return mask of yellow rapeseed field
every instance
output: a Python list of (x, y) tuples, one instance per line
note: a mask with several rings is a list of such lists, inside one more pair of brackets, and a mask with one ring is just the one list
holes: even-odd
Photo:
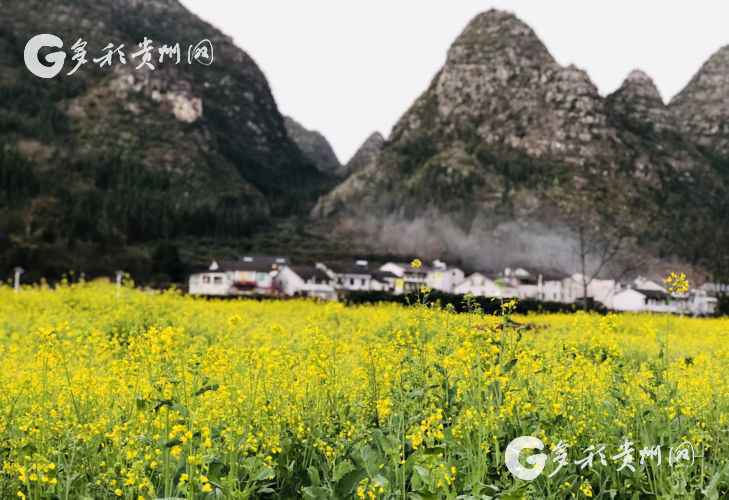
[[(99, 283), (44, 288), (0, 289), (0, 498), (394, 498), (407, 499), (726, 497), (729, 485), (729, 379), (729, 321), (642, 315), (603, 316), (587, 314), (515, 317), (505, 303), (502, 315), (457, 314), (420, 305), (351, 307), (302, 301), (204, 301), (173, 292), (151, 293)], [(544, 444), (544, 450), (523, 451), (521, 462), (539, 452), (548, 456), (544, 470), (534, 481), (519, 480), (504, 463), (506, 445), (519, 436), (534, 436)]]

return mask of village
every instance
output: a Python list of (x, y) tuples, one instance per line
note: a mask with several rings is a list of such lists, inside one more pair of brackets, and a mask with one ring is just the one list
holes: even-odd
[(708, 283), (684, 293), (672, 293), (658, 281), (640, 277), (627, 282), (611, 279), (586, 279), (580, 274), (562, 275), (556, 272), (548, 273), (532, 272), (523, 268), (507, 268), (500, 272), (474, 272), (467, 275), (463, 270), (439, 260), (428, 263), (387, 262), (376, 266), (365, 260), (357, 260), (349, 264), (332, 264), (318, 263), (306, 265), (293, 264), (288, 257), (251, 255), (235, 260), (214, 260), (206, 270), (192, 274), (189, 279), (189, 295), (209, 297), (306, 297), (328, 301), (341, 300), (353, 292), (378, 292), (401, 295), (429, 289), (451, 294), (500, 299), (529, 299), (544, 302), (574, 304), (587, 300), (613, 311), (681, 314), (697, 316), (714, 315), (717, 311), (718, 301), (717, 294), (724, 291), (721, 285)]

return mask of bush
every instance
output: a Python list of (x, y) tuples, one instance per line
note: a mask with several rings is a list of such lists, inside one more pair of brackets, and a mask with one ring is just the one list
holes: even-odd
[[(477, 308), (487, 314), (494, 314), (501, 310), (502, 299), (487, 297), (472, 297), (467, 300), (465, 295), (451, 294), (438, 291), (432, 291), (426, 295), (411, 294), (395, 295), (387, 292), (373, 291), (352, 291), (345, 296), (344, 301), (347, 305), (355, 305), (385, 303), (397, 303), (406, 305), (424, 301), (427, 304), (450, 309), (460, 313)], [(549, 313), (571, 313), (582, 309), (582, 305), (556, 302), (541, 301), (534, 299), (520, 299), (517, 304), (514, 313), (525, 314), (530, 312)], [(608, 312), (601, 304), (594, 303), (590, 304), (590, 310), (602, 313)]]

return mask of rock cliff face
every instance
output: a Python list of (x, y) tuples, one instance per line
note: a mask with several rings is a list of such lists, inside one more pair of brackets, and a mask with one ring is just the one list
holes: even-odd
[(523, 151), (533, 157), (548, 157), (557, 155), (569, 163), (579, 164), (606, 156), (611, 148), (615, 133), (607, 127), (604, 104), (594, 85), (584, 71), (572, 66), (564, 68), (558, 65), (533, 31), (512, 14), (493, 10), (477, 16), (450, 48), (445, 65), (428, 90), (394, 129), (393, 140), (406, 140), (427, 124), (433, 125), (446, 142), (452, 138), (468, 140), (470, 135), (482, 145), (513, 148)]
[[(30, 255), (28, 248), (51, 248), (60, 268), (70, 269), (75, 251), (65, 251), (70, 245), (104, 246), (103, 253), (135, 243), (175, 237), (241, 235), (272, 216), (306, 210), (331, 180), (315, 168), (290, 139), (265, 77), (248, 54), (234, 45), (231, 39), (190, 13), (176, 0), (144, 2), (133, 0), (71, 0), (51, 2), (32, 1), (4, 3), (0, 42), (0, 232), (9, 236), (16, 250), (13, 260)], [(26, 70), (23, 57), (25, 44), (38, 33), (56, 33), (63, 41), (67, 59), (62, 73), (52, 80), (38, 78)], [(212, 43), (214, 58), (212, 65), (188, 64), (188, 47), (205, 39)], [(102, 56), (108, 43), (124, 45), (125, 65), (115, 57), (113, 65), (102, 68), (92, 60)], [(145, 37), (152, 40), (154, 70), (140, 65), (141, 59), (132, 57)], [(68, 76), (74, 66), (72, 46), (79, 38), (86, 42), (87, 63)], [(159, 47), (180, 43), (180, 64), (168, 58), (160, 64)]]
[[(635, 259), (680, 251), (670, 242), (678, 230), (687, 232), (696, 192), (715, 180), (714, 169), (684, 130), (691, 127), (679, 116), (680, 104), (705, 95), (706, 90), (691, 92), (692, 87), (706, 88), (708, 78), (720, 94), (718, 62), (709, 64), (711, 77), (697, 77), (683, 97), (666, 107), (651, 79), (641, 71), (632, 71), (620, 89), (606, 98), (601, 96), (585, 72), (573, 66), (560, 67), (531, 28), (509, 13), (491, 10), (474, 18), (450, 49), (445, 64), (425, 91), (395, 126), (379, 157), (320, 199), (312, 214), (323, 219), (338, 222), (341, 230), (364, 235), (377, 246), (427, 255), (444, 254), (488, 267), (523, 262), (574, 271), (578, 229), (584, 228), (587, 214), (593, 228), (610, 228), (617, 235), (631, 235), (631, 253)], [(708, 131), (719, 133), (716, 125)]]
[(704, 146), (724, 155), (729, 154), (729, 45), (714, 53), (681, 92), (671, 100), (669, 106), (676, 118), (683, 133), (695, 140), (699, 145)]
[(674, 117), (664, 102), (653, 80), (643, 70), (633, 70), (628, 76), (619, 89), (607, 97), (607, 103), (613, 112), (622, 116), (636, 127), (645, 126), (652, 128), (654, 132), (677, 131), (677, 124)]
[(321, 133), (307, 129), (290, 117), (286, 116), (285, 121), (286, 128), (289, 136), (298, 146), (307, 158), (322, 172), (331, 175), (336, 175), (338, 176), (343, 174), (343, 168), (331, 146), (327, 140)]
[(369, 165), (377, 160), (385, 144), (385, 139), (378, 131), (369, 136), (352, 157), (345, 167), (346, 174), (350, 174), (361, 171)]

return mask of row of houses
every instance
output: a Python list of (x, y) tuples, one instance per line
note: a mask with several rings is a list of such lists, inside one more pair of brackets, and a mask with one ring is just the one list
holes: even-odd
[(703, 315), (713, 314), (717, 306), (716, 292), (709, 285), (681, 295), (672, 294), (659, 283), (640, 277), (628, 283), (605, 279), (588, 280), (586, 295), (584, 279), (580, 274), (564, 275), (557, 273), (534, 273), (522, 268), (507, 268), (498, 273), (478, 272), (466, 276), (463, 270), (438, 260), (426, 265), (415, 267), (403, 262), (388, 262), (382, 265), (373, 265), (365, 260), (358, 260), (350, 264), (334, 264), (294, 265), (284, 256), (246, 256), (234, 261), (213, 261), (207, 270), (191, 275), (189, 282), (189, 294), (215, 297), (252, 295), (313, 297), (324, 300), (336, 300), (344, 294), (354, 291), (376, 291), (398, 294), (410, 293), (426, 287), (448, 293), (507, 299), (513, 298), (565, 303), (573, 303), (583, 300), (585, 296), (612, 310), (638, 312), (658, 312)]

